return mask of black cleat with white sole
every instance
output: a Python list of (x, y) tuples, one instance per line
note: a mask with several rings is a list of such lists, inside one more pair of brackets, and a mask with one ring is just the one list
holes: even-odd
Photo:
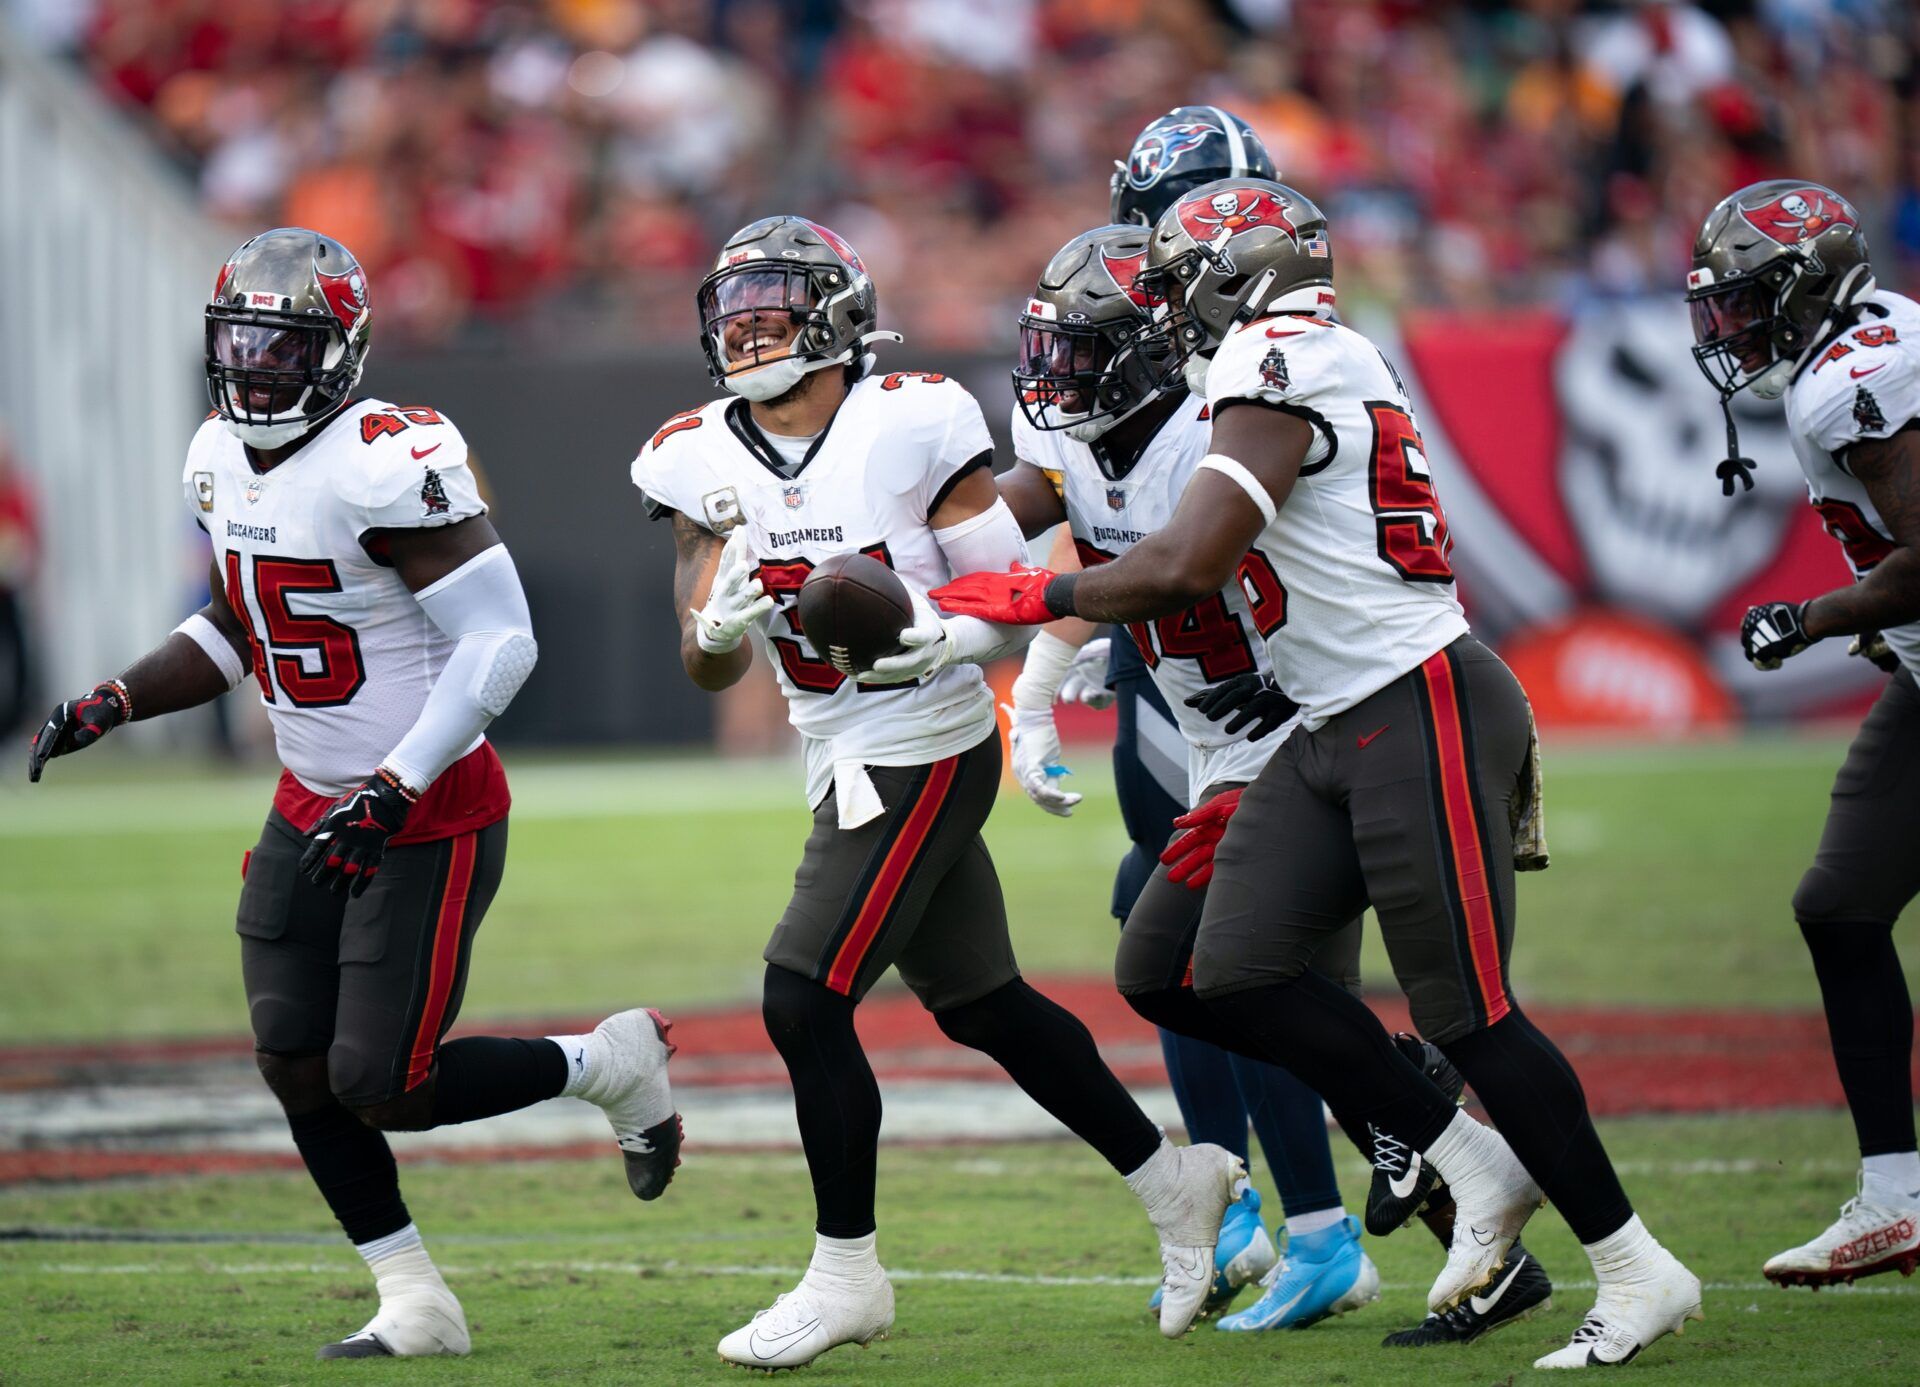
[(1552, 1284), (1541, 1265), (1516, 1241), (1509, 1252), (1507, 1264), (1492, 1285), (1443, 1313), (1429, 1315), (1421, 1324), (1385, 1337), (1382, 1346), (1415, 1348), (1470, 1343), (1498, 1329), (1551, 1309)]
[[(1424, 1209), (1441, 1179), (1418, 1152), (1368, 1124), (1373, 1146), (1371, 1157), (1374, 1166), (1363, 1220), (1368, 1234), (1381, 1238), (1406, 1225)], [(1452, 1102), (1459, 1104), (1465, 1085), (1463, 1077), (1438, 1048), (1408, 1033), (1396, 1033), (1393, 1044)]]
[(620, 1143), (626, 1174), (632, 1193), (642, 1200), (650, 1201), (661, 1197), (681, 1163), (680, 1153), (684, 1135), (682, 1117), (677, 1113), (641, 1133), (638, 1137)]

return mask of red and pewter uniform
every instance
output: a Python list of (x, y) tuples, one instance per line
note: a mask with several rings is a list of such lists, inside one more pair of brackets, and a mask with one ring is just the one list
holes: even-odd
[[(819, 561), (856, 550), (878, 557), (922, 595), (952, 577), (928, 519), (963, 476), (991, 462), (992, 443), (977, 404), (964, 388), (942, 376), (900, 371), (858, 381), (798, 468), (790, 473), (753, 425), (746, 401), (729, 397), (670, 418), (641, 450), (631, 473), (652, 518), (678, 513), (718, 535), (744, 523), (765, 590), (779, 600), (764, 629), (792, 724), (802, 735), (813, 824), (788, 905), (764, 953), (764, 959), (857, 999), (890, 966), (935, 1011), (974, 1000), (1017, 977), (1000, 886), (979, 832), (997, 794), (1001, 757), (991, 694), (977, 665), (951, 665), (909, 686), (863, 686), (837, 672), (807, 642), (794, 616), (799, 589)], [(868, 778), (882, 811), (843, 828), (836, 787), (848, 770)]]
[[(1846, 467), (1846, 450), (1855, 443), (1890, 437), (1920, 419), (1920, 303), (1882, 290), (1868, 298), (1855, 324), (1833, 338), (1787, 388), (1785, 403), (1791, 443), (1808, 481), (1810, 500), (1843, 550), (1856, 579), (1864, 577), (1894, 549), (1894, 540), (1863, 486)], [(1920, 863), (1911, 848), (1911, 826), (1920, 815), (1920, 690), (1914, 681), (1920, 666), (1920, 622), (1881, 632), (1901, 664), (1859, 729), (1834, 783), (1829, 812), (1816, 856), (1794, 896), (1795, 917), (1804, 922), (1894, 922), (1920, 891)]]
[(1292, 980), (1370, 903), (1419, 1032), (1440, 1043), (1498, 1021), (1510, 1010), (1505, 973), (1514, 922), (1513, 852), (1509, 814), (1528, 764), (1530, 718), (1524, 694), (1504, 663), (1471, 637), (1453, 585), (1450, 537), (1407, 396), (1395, 371), (1367, 339), (1339, 324), (1285, 314), (1253, 321), (1227, 336), (1208, 370), (1207, 389), (1214, 416), (1232, 408), (1275, 408), (1304, 419), (1314, 434), (1298, 482), (1253, 546), (1269, 563), (1280, 617), (1265, 632), (1278, 682), (1303, 705), (1303, 722), (1246, 790), (1221, 845), (1193, 952), (1192, 985), (1204, 996)]
[(264, 831), (246, 859), (237, 922), (251, 1023), (259, 1050), (284, 1055), (325, 1055), (335, 1095), (353, 1107), (387, 1102), (426, 1080), (439, 1042), (459, 1010), (473, 937), (502, 876), (507, 838), (508, 787), (500, 761), (484, 736), (431, 785), (392, 840), (373, 884), (355, 898), (315, 886), (297, 871), (308, 831), (335, 798), (363, 782), (414, 724), (453, 647), (381, 554), (378, 531), (445, 525), (485, 513), (458, 429), (433, 410), (368, 400), (349, 404), (289, 459), (262, 473), (221, 421), (207, 420), (191, 443), (182, 479), (189, 510), (212, 540), (228, 603), (248, 628), (252, 666), (284, 770)]
[[(227, 599), (250, 633), (251, 665), (284, 769), (274, 807), (304, 833), (334, 800), (363, 782), (415, 723), (454, 643), (431, 620), (378, 549), (377, 531), (446, 525), (485, 513), (458, 428), (434, 410), (365, 400), (346, 405), (299, 451), (267, 472), (256, 471), (244, 446), (217, 418), (203, 424), (191, 443), (181, 479), (190, 512), (211, 539)], [(427, 790), (394, 843), (420, 842), (480, 828), (503, 817), (510, 806), (505, 774), (484, 735)]]

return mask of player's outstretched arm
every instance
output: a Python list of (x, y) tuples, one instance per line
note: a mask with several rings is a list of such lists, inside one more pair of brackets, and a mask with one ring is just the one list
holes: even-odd
[(1895, 542), (1895, 548), (1858, 583), (1814, 598), (1804, 610), (1804, 625), (1809, 639), (1876, 631), (1920, 621), (1920, 427), (1910, 426), (1886, 439), (1862, 440), (1847, 450), (1848, 469), (1860, 480)]
[(700, 688), (717, 692), (737, 683), (751, 665), (752, 652), (744, 637), (749, 627), (774, 605), (751, 572), (751, 557), (745, 547), (745, 526), (735, 529), (733, 541), (726, 541), (677, 511), (671, 521), (676, 548), (674, 600), (681, 625), (681, 656), (688, 675)]
[(46, 719), (30, 744), (29, 781), (38, 783), (49, 759), (87, 748), (123, 722), (149, 718), (206, 703), (237, 686), (245, 676), (249, 645), (245, 628), (228, 605), (217, 564), (210, 573), (211, 600), (156, 647), (115, 678), (103, 682), (83, 696), (63, 702)]
[(1078, 574), (1056, 574), (1040, 568), (1008, 573), (975, 572), (931, 594), (944, 608), (1002, 622), (1042, 624), (1070, 614), (1095, 621), (1132, 622), (1176, 614), (1227, 584), (1244, 554), (1288, 498), (1312, 442), (1311, 426), (1297, 416), (1250, 401), (1228, 401), (1215, 411), (1211, 451), (1188, 484), (1170, 523), (1112, 562)]

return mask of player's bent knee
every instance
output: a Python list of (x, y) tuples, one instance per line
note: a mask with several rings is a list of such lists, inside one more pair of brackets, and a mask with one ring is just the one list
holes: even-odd
[(323, 1055), (291, 1055), (255, 1048), (256, 1066), (267, 1085), (289, 1115), (299, 1115), (325, 1108), (335, 1101), (329, 1081), (327, 1057)]
[(839, 1024), (850, 1019), (855, 1000), (812, 979), (775, 964), (769, 964), (763, 983), (762, 1016), (767, 1032), (778, 1048), (787, 1037), (804, 1034), (814, 1027)]
[(1121, 993), (1129, 1005), (1139, 1016), (1162, 1029), (1175, 1030), (1177, 1021), (1181, 1018), (1190, 1004), (1180, 995), (1187, 989), (1138, 987), (1130, 990), (1122, 985)]
[(430, 1077), (408, 1092), (392, 1099), (370, 1104), (347, 1104), (355, 1115), (366, 1125), (380, 1131), (423, 1131), (434, 1127), (433, 1081)]
[(1869, 923), (1891, 925), (1899, 913), (1899, 905), (1889, 911), (1885, 904), (1868, 899), (1860, 879), (1816, 863), (1803, 876), (1792, 898), (1793, 913), (1802, 930), (1838, 923), (1857, 924)]

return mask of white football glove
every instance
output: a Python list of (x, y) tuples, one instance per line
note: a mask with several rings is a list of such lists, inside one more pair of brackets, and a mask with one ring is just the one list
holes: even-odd
[(1069, 773), (1062, 763), (1063, 751), (1051, 710), (1021, 709), (1002, 705), (1010, 719), (1010, 739), (1015, 777), (1028, 797), (1044, 811), (1060, 817), (1068, 817), (1084, 796), (1059, 788), (1059, 778)]
[(752, 576), (754, 564), (744, 525), (735, 528), (724, 546), (706, 607), (694, 611), (696, 640), (702, 650), (712, 655), (736, 650), (748, 630), (775, 608), (775, 598), (765, 594), (761, 582)]
[(900, 634), (901, 653), (878, 658), (871, 669), (855, 674), (859, 683), (874, 685), (884, 685), (909, 683), (936, 672), (950, 661), (955, 652), (944, 622), (928, 601), (917, 591), (909, 587), (909, 593), (914, 607), (914, 622)]
[(1109, 637), (1100, 637), (1089, 641), (1079, 648), (1058, 691), (1057, 698), (1061, 704), (1079, 703), (1097, 710), (1105, 709), (1113, 705), (1118, 695), (1105, 684), (1111, 641)]

